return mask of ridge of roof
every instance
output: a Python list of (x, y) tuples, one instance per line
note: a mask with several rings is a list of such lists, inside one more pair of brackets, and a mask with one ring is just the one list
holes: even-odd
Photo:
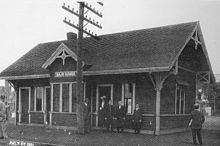
[[(169, 27), (170, 28), (183, 25), (190, 24), (195, 24), (195, 25), (199, 23), (199, 21), (193, 21), (191, 22), (187, 22), (174, 24), (170, 24), (156, 27), (152, 27), (143, 29), (133, 30), (124, 31), (113, 33), (109, 33), (100, 35), (97, 37), (105, 37), (117, 35), (124, 34), (128, 34), (138, 32), (145, 31), (150, 30), (148, 31), (153, 30), (167, 28)], [(69, 40), (58, 40), (56, 41), (51, 41), (39, 43), (38, 45), (44, 45), (48, 44), (55, 43), (69, 42)], [(87, 37), (84, 39), (94, 39), (91, 37)]]
[[(135, 30), (131, 30), (119, 32), (106, 34), (99, 35), (98, 37), (102, 37), (116, 35), (124, 34), (129, 33), (142, 32), (140, 31), (153, 30), (167, 28), (169, 27), (170, 28), (183, 25), (187, 25), (192, 24), (196, 25), (200, 22), (198, 21), (194, 21), (192, 22), (187, 22), (175, 24), (170, 24), (156, 27), (152, 27), (148, 28)], [(90, 38), (89, 36), (88, 38)]]

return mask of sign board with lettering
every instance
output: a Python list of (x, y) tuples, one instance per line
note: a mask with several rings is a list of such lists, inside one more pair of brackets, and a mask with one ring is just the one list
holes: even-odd
[(75, 77), (76, 75), (76, 71), (64, 71), (60, 72), (55, 72), (54, 75), (55, 78), (66, 77)]

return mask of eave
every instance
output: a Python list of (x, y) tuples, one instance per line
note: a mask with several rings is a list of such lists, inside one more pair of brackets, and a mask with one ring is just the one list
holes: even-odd
[[(83, 74), (84, 76), (97, 75), (102, 75), (119, 74), (123, 74), (136, 73), (153, 72), (168, 71), (170, 70), (169, 67), (153, 67), (149, 68), (143, 68), (127, 69), (123, 69), (111, 70), (95, 71), (84, 71)], [(46, 78), (50, 78), (50, 74), (40, 74), (38, 75), (32, 75), (16, 76), (10, 76), (0, 77), (0, 79), (8, 80), (12, 80), (29, 79), (33, 79)]]

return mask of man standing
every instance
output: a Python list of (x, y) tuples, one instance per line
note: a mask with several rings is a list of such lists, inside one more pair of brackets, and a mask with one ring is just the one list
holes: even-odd
[(0, 139), (7, 138), (8, 138), (6, 131), (6, 126), (7, 115), (6, 111), (7, 113), (6, 108), (7, 108), (4, 102), (5, 98), (4, 100), (5, 97), (1, 97), (0, 104), (0, 127), (1, 125), (0, 132)]
[(133, 116), (132, 123), (134, 131), (135, 134), (139, 134), (140, 132), (142, 121), (142, 115), (141, 111), (139, 107), (139, 104), (136, 104)]
[(102, 128), (105, 127), (105, 121), (104, 121), (106, 110), (106, 96), (101, 96), (100, 98), (101, 100), (99, 106), (99, 122), (98, 122), (100, 127)]
[(197, 145), (197, 141), (196, 138), (197, 136), (200, 145), (202, 145), (202, 138), (201, 131), (203, 122), (204, 124), (205, 119), (203, 113), (199, 111), (199, 106), (198, 104), (194, 104), (194, 109), (191, 113), (189, 125), (190, 129), (191, 127), (193, 140), (194, 145)]
[(110, 126), (111, 128), (112, 114), (112, 106), (111, 108), (112, 104), (112, 102), (110, 99), (107, 105), (106, 103), (104, 109), (105, 109), (104, 118), (104, 125), (106, 128), (106, 129), (108, 133)]
[(116, 113), (117, 123), (117, 132), (119, 133), (124, 131), (125, 119), (125, 115), (126, 115), (124, 106), (123, 106), (121, 101), (118, 101), (118, 105), (116, 109)]
[(83, 107), (84, 122), (85, 133), (89, 133), (90, 131), (90, 118), (89, 105), (88, 106), (89, 101), (88, 103), (88, 98), (85, 98), (85, 101)]

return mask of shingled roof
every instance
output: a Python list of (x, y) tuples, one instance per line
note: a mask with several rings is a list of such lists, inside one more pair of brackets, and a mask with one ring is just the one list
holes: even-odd
[[(196, 28), (200, 24), (197, 22), (192, 22), (190, 23), (186, 23), (174, 25), (160, 27), (148, 29), (137, 30), (133, 31), (110, 34), (100, 36), (101, 40), (97, 41), (91, 38), (84, 39), (83, 46), (85, 50), (85, 60), (86, 64), (90, 64), (91, 66), (88, 70), (84, 72), (85, 75), (106, 74), (138, 72), (161, 71), (166, 71), (170, 70), (177, 57), (184, 46), (192, 35)], [(42, 43), (36, 46), (10, 66), (0, 73), (0, 77), (4, 79), (17, 78), (25, 76), (28, 77), (49, 77), (48, 70), (41, 67), (47, 60), (56, 50), (61, 43), (64, 43), (71, 50), (76, 53), (76, 41), (71, 41), (65, 40), (63, 41), (52, 42), (46, 43)]]

